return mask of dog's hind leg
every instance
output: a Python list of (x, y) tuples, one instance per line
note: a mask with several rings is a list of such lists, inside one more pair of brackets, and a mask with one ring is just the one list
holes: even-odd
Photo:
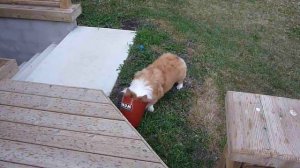
[(147, 108), (148, 111), (150, 112), (154, 112), (154, 106), (153, 105), (149, 105)]
[(182, 82), (178, 82), (177, 86), (175, 87), (179, 90), (183, 88), (183, 80)]

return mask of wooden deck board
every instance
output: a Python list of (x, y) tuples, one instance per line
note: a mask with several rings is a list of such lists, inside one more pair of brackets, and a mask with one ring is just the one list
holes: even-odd
[(11, 92), (28, 94), (33, 95), (45, 96), (59, 98), (63, 98), (73, 100), (77, 100), (89, 102), (104, 103), (109, 103), (109, 102), (107, 98), (101, 90), (88, 89), (84, 88), (72, 87), (68, 87), (56, 85), (53, 85), (38, 83), (20, 81), (8, 80), (1, 80), (0, 83), (0, 90), (3, 91)]
[(255, 94), (236, 92), (227, 92), (226, 99), (226, 116), (229, 156), (231, 160), (266, 166), (279, 167), (287, 167), (292, 168), (300, 167), (300, 145), (299, 141), (300, 137), (300, 100)]
[(110, 104), (106, 104), (90, 102), (85, 102), (81, 101), (58, 98), (48, 97), (35, 95), (31, 95), (11, 92), (0, 91), (0, 104), (5, 105), (28, 108), (31, 109), (50, 111), (71, 114), (75, 114), (84, 116), (97, 117), (113, 119), (120, 120), (124, 120), (120, 113), (115, 110)]
[(123, 167), (167, 167), (147, 143), (129, 123), (120, 112), (107, 97), (105, 97), (102, 91), (79, 88), (24, 82), (4, 80), (0, 82), (0, 167), (54, 167)]
[(20, 164), (9, 162), (4, 161), (0, 161), (0, 168), (38, 168), (34, 166), (31, 166)]
[(265, 113), (266, 117), (267, 125), (267, 129), (269, 134), (271, 147), (272, 149), (276, 149), (276, 152), (272, 153), (277, 157), (281, 158), (284, 160), (298, 160), (300, 165), (300, 116), (292, 116), (291, 111), (296, 111), (300, 112), (300, 101), (296, 100), (279, 97), (275, 97), (265, 96), (261, 95), (261, 101), (266, 111)]
[(120, 137), (125, 137), (135, 139), (141, 139), (131, 128), (125, 121), (113, 120), (98, 118), (88, 117), (82, 116), (57, 113), (46, 111), (36, 110), (16, 107), (0, 105), (0, 120), (5, 121), (9, 121), (13, 122), (24, 123), (33, 125), (49, 127), (54, 128), (69, 130), (82, 132), (104, 135)]
[[(230, 153), (227, 154), (234, 160), (239, 161), (242, 153), (250, 153), (254, 151), (258, 153), (265, 154), (267, 157), (271, 152), (265, 153), (270, 148), (270, 144), (267, 133), (265, 129), (266, 125), (265, 118), (259, 96), (257, 95), (250, 95), (246, 96), (242, 93), (238, 93), (234, 94), (227, 94), (226, 101), (226, 111), (230, 111), (230, 113), (227, 113), (226, 119), (227, 127), (231, 131), (228, 131), (227, 135), (230, 140), (228, 143), (228, 146)], [(256, 141), (252, 141), (252, 137), (255, 137)], [(241, 102), (248, 102), (246, 103), (239, 103)], [(238, 156), (234, 154), (239, 153)], [(247, 148), (244, 147), (247, 146)]]
[(68, 168), (80, 167), (81, 168), (96, 168), (103, 167), (107, 168), (116, 167), (140, 168), (143, 167), (147, 168), (148, 167), (163, 167), (160, 163), (156, 163), (136, 160), (121, 158), (114, 157), (101, 155), (70, 150), (51, 147), (32, 144), (5, 140), (0, 139), (0, 158), (12, 162), (30, 165), (42, 167), (53, 168), (61, 167)]
[(8, 122), (0, 121), (0, 135), (1, 139), (5, 139), (10, 140), (48, 146), (62, 148), (79, 151), (99, 154), (132, 159), (149, 161), (156, 162), (160, 162), (154, 155), (145, 145), (142, 140), (137, 140), (124, 138), (112, 137), (105, 136), (86, 133), (81, 133), (72, 131), (56, 129), (52, 128), (40, 127), (29, 125), (17, 123)]

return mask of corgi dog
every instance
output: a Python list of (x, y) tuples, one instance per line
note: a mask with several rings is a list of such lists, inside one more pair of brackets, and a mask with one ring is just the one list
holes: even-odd
[(176, 55), (170, 53), (166, 53), (160, 56), (160, 57), (147, 67), (142, 70), (135, 73), (134, 78), (131, 83), (129, 87), (124, 89), (123, 92), (125, 96), (129, 96), (133, 98), (140, 99), (144, 102), (148, 103), (147, 107), (148, 111), (153, 112), (154, 108), (153, 106), (159, 99), (163, 97), (165, 93), (171, 89), (176, 82), (177, 84), (177, 89), (180, 90), (183, 86), (183, 82), (186, 76), (187, 70), (187, 66), (184, 60)]

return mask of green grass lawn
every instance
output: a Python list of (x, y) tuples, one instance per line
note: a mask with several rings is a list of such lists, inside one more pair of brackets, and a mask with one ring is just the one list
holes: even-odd
[[(216, 0), (154, 0), (150, 1), (132, 0), (82, 0), (83, 13), (78, 20), (79, 25), (114, 28), (133, 29), (137, 30), (137, 36), (129, 52), (129, 57), (120, 68), (121, 72), (111, 98), (116, 104), (121, 90), (129, 85), (135, 72), (144, 68), (164, 52), (171, 52), (177, 54), (186, 60), (188, 67), (188, 76), (183, 90), (178, 91), (174, 89), (169, 92), (155, 105), (156, 113), (146, 113), (141, 126), (138, 130), (169, 167), (187, 168), (192, 167), (213, 167), (219, 156), (226, 141), (224, 102), (225, 91), (231, 90), (257, 93), (294, 98), (300, 98), (300, 6), (296, 1), (290, 0), (259, 1), (253, 0), (247, 0), (239, 2)], [(139, 46), (144, 45), (144, 50)]]

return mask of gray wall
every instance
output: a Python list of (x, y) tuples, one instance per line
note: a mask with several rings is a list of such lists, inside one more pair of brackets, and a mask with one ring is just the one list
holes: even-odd
[(76, 21), (71, 23), (48, 21), (30, 20), (22, 19), (0, 18), (0, 57), (16, 59), (19, 64), (30, 59), (34, 54), (41, 52), (46, 48), (52, 43), (58, 44), (65, 36), (77, 26)]

